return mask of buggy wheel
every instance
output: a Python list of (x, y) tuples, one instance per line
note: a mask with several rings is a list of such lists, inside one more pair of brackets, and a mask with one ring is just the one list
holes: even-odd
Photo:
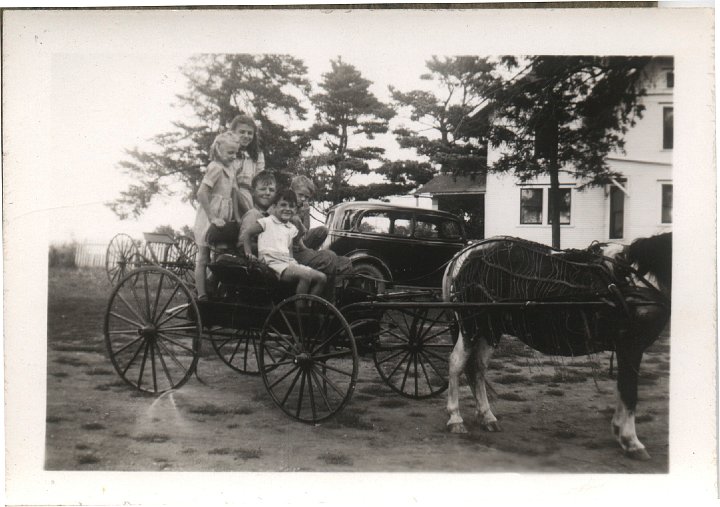
[(221, 328), (212, 328), (208, 333), (213, 348), (222, 361), (231, 368), (240, 373), (251, 375), (259, 375), (258, 358), (260, 343), (260, 331), (256, 329), (246, 329), (240, 330)]
[(120, 233), (113, 237), (110, 242), (106, 251), (105, 267), (108, 278), (113, 286), (124, 277), (128, 272), (137, 267), (139, 256), (139, 251), (136, 244), (132, 238), (126, 234)]
[(130, 272), (116, 286), (109, 301), (104, 324), (104, 337), (111, 362), (124, 381), (141, 391), (157, 394), (179, 387), (187, 381), (194, 371), (198, 361), (202, 329), (197, 305), (188, 287), (169, 271), (155, 266), (146, 266)]
[(274, 402), (290, 417), (306, 423), (315, 423), (325, 420), (341, 410), (351, 397), (357, 380), (359, 361), (354, 337), (346, 320), (334, 306), (323, 299), (313, 295), (296, 295), (284, 300), (272, 310), (264, 325), (260, 344), (259, 367), (265, 385)]
[(448, 385), (448, 368), (449, 356), (457, 339), (458, 331), (453, 312), (441, 309), (415, 308), (386, 309), (380, 322), (379, 337), (374, 353), (374, 360), (377, 371), (385, 383), (393, 390), (403, 396), (416, 399), (428, 398), (446, 390)]
[(173, 267), (172, 271), (174, 272), (186, 283), (194, 286), (194, 272), (196, 259), (198, 248), (195, 242), (190, 238), (186, 236), (181, 236), (177, 238), (175, 245), (171, 249), (171, 255)]

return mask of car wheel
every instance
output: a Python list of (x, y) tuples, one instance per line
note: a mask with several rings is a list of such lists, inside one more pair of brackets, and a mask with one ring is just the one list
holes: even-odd
[(359, 262), (353, 262), (353, 267), (356, 275), (360, 275), (358, 284), (360, 288), (374, 294), (385, 292), (387, 283), (389, 282), (388, 275), (382, 270), (373, 264), (361, 261)]

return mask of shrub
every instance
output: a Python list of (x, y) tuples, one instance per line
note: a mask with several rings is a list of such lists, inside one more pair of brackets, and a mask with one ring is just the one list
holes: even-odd
[(58, 245), (50, 245), (49, 254), (49, 267), (60, 267), (75, 268), (76, 266), (75, 259), (77, 247), (77, 243), (73, 241), (74, 242), (65, 243)]

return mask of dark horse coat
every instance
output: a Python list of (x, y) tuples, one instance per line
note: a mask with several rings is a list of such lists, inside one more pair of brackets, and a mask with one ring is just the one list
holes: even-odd
[[(667, 323), (670, 315), (670, 299), (640, 276), (649, 273), (656, 277), (660, 285), (669, 288), (671, 280), (671, 234), (637, 240), (614, 259), (602, 256), (603, 244), (588, 250), (555, 250), (547, 246), (516, 238), (502, 237), (492, 238), (472, 245), (456, 256), (448, 267), (444, 287), (445, 300), (489, 304), (486, 308), (457, 311), (462, 336), (451, 357), (448, 407), (451, 429), (462, 422), (453, 390), (454, 375), (464, 371), (482, 379), (470, 379), (484, 427), (497, 430), (497, 424), (485, 397), (484, 375), (492, 350), (504, 334), (514, 335), (531, 347), (545, 354), (565, 356), (579, 356), (601, 351), (615, 351), (618, 359), (618, 389), (620, 404), (613, 421), (613, 429), (622, 447), (633, 457), (645, 458), (647, 454), (634, 433), (634, 412), (637, 402), (637, 377), (643, 351), (654, 342)], [(516, 305), (492, 307), (492, 303), (521, 303)], [(468, 357), (476, 357), (481, 364), (467, 363)], [(520, 304), (527, 301), (540, 304)]]

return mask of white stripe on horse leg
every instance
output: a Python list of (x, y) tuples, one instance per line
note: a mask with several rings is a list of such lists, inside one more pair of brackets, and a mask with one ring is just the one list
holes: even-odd
[(618, 391), (616, 410), (613, 416), (611, 425), (613, 433), (626, 455), (632, 459), (643, 460), (648, 460), (650, 457), (644, 446), (639, 440), (636, 433), (635, 424), (635, 411), (627, 408)]
[(460, 414), (459, 405), (459, 378), (464, 369), (468, 359), (468, 355), (464, 347), (464, 336), (460, 331), (457, 342), (450, 356), (449, 363), (449, 373), (447, 407), (447, 411), (450, 417), (447, 423), (448, 429), (454, 433), (465, 433), (467, 432)]
[(495, 349), (483, 338), (479, 338), (475, 357), (471, 358), (476, 362), (476, 369), (474, 377), (472, 381), (474, 384), (473, 394), (476, 402), (476, 416), (480, 422), (481, 426), (487, 431), (493, 432), (501, 430), (491, 409), (487, 396), (485, 379), (488, 365)]

